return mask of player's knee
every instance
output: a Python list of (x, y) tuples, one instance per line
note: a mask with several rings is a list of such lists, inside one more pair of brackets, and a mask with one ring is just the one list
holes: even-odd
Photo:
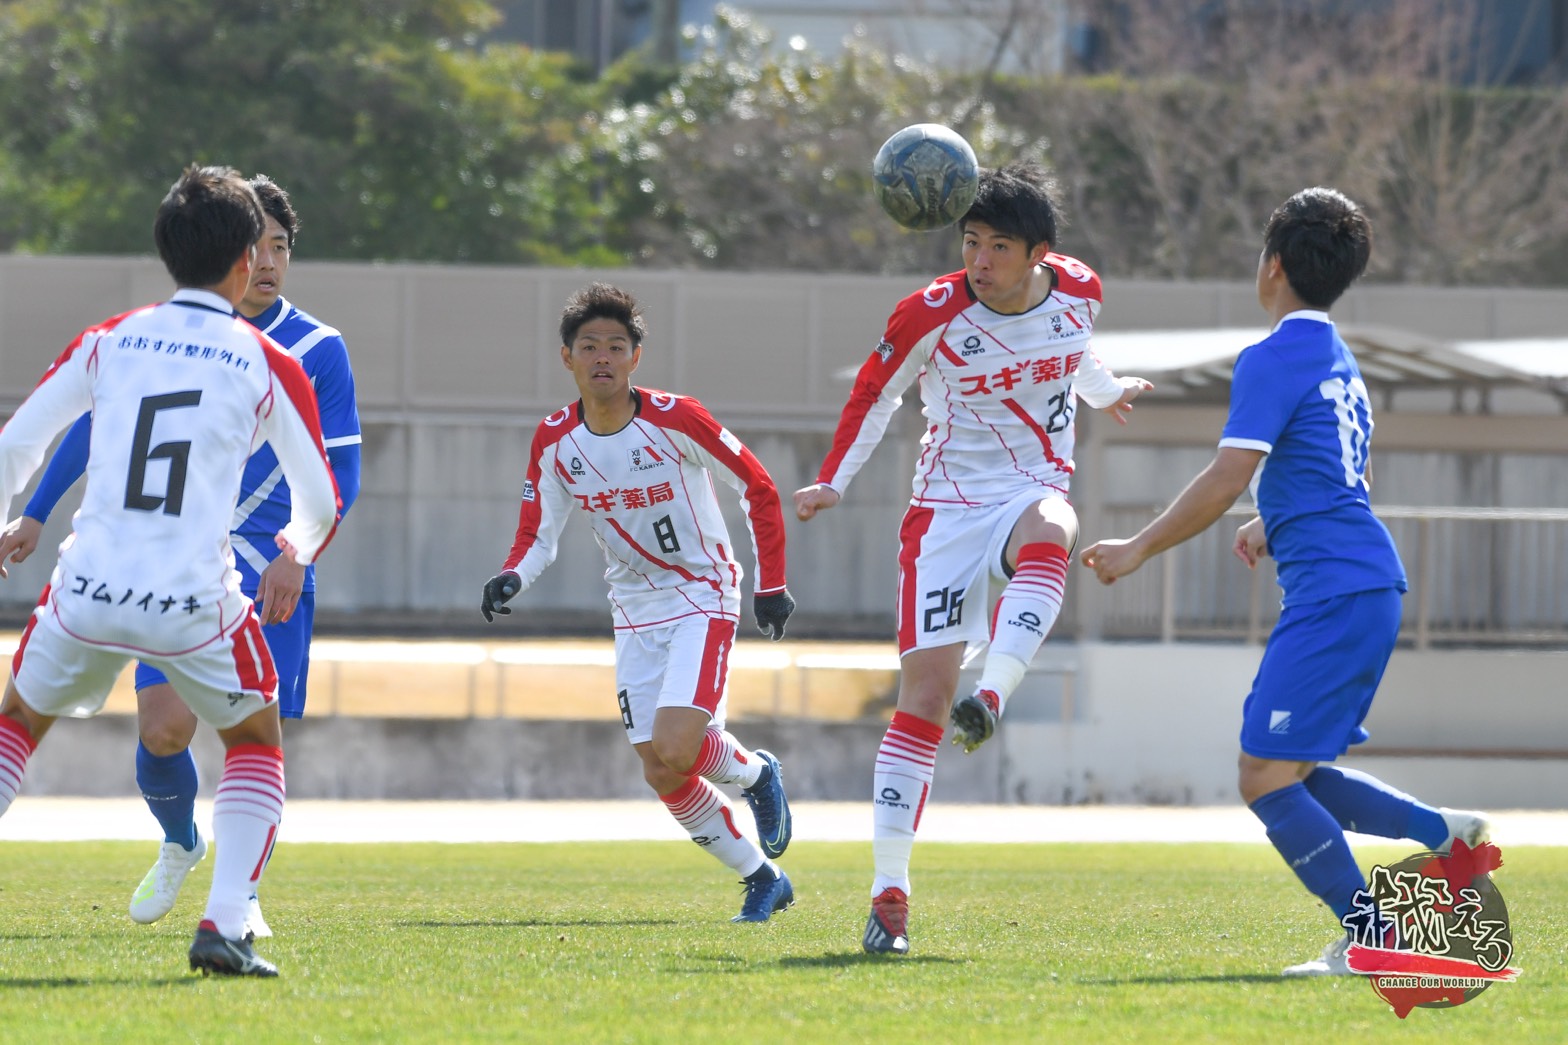
[(644, 779), (656, 794), (663, 795), (669, 794), (680, 788), (689, 778), (689, 774), (684, 774), (662, 765), (644, 765)]
[(196, 723), (194, 717), (187, 714), (165, 714), (156, 712), (140, 715), (138, 725), (141, 742), (148, 752), (157, 757), (165, 757), (179, 753), (189, 747), (195, 732)]
[(697, 744), (693, 745), (683, 737), (664, 737), (656, 734), (652, 742), (654, 754), (667, 769), (683, 777), (689, 775), (700, 751), (700, 736)]

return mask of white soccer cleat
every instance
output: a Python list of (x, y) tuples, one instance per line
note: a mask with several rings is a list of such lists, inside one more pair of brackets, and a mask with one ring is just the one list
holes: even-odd
[(1438, 810), (1449, 830), (1449, 836), (1438, 848), (1438, 852), (1449, 853), (1455, 840), (1462, 840), (1472, 849), (1490, 839), (1490, 818), (1483, 812), (1450, 809), (1445, 807)]
[(206, 856), (208, 845), (198, 831), (194, 850), (187, 850), (179, 843), (163, 843), (158, 860), (146, 875), (134, 893), (129, 906), (130, 918), (137, 923), (148, 924), (158, 921), (171, 910), (189, 873)]
[(1348, 935), (1342, 936), (1326, 947), (1319, 958), (1303, 963), (1285, 968), (1280, 975), (1289, 978), (1302, 977), (1358, 975), (1349, 967), (1347, 954), (1352, 941)]
[(273, 933), (263, 916), (258, 897), (253, 895), (249, 898), (244, 928), (246, 935), (251, 938), (267, 938), (272, 937)]

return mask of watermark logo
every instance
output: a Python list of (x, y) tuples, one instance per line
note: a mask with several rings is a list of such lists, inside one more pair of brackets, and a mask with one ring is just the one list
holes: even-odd
[(1501, 850), (1487, 842), (1473, 848), (1456, 839), (1449, 855), (1421, 853), (1389, 866), (1374, 866), (1366, 889), (1355, 894), (1356, 907), (1341, 920), (1353, 939), (1346, 955), (1350, 970), (1368, 976), (1374, 991), (1403, 1019), (1415, 1008), (1450, 1008), (1472, 1000), (1495, 983), (1517, 980), (1520, 970), (1510, 965), (1514, 951), (1506, 906), (1489, 873), (1502, 865)]

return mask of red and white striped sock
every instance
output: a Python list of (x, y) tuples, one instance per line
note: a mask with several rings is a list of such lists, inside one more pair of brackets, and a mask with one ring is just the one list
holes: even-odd
[(211, 888), (204, 919), (213, 923), (220, 934), (231, 940), (243, 936), (249, 899), (255, 893), (273, 847), (283, 811), (285, 795), (283, 749), (257, 744), (242, 744), (229, 747), (215, 797), (212, 822), (216, 852)]
[(745, 877), (758, 870), (765, 859), (759, 848), (736, 828), (729, 804), (715, 786), (699, 776), (692, 775), (677, 791), (659, 797), (676, 821), (684, 828), (695, 842), (724, 864)]
[(1024, 673), (1056, 621), (1061, 609), (1069, 565), (1068, 551), (1059, 545), (1043, 542), (1023, 545), (1019, 552), (1016, 570), (999, 597), (992, 620), (990, 644), (977, 689), (996, 693), (1002, 706), (1023, 679)]
[(9, 808), (20, 790), (28, 761), (36, 746), (36, 742), (26, 727), (12, 717), (0, 715), (0, 817)]
[(697, 759), (692, 768), (692, 773), (715, 783), (737, 785), (744, 788), (754, 785), (761, 773), (764, 763), (726, 731), (710, 727), (706, 731)]
[(881, 744), (875, 761), (873, 789), (874, 823), (873, 851), (875, 875), (872, 891), (873, 898), (889, 887), (897, 887), (907, 894), (910, 890), (909, 867), (914, 839), (934, 775), (936, 752), (944, 733), (943, 727), (905, 712), (895, 712)]

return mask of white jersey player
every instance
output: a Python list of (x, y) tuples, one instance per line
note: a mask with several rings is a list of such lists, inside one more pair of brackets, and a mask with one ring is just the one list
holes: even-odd
[(265, 441), (275, 450), (294, 490), (293, 513), (275, 541), (301, 564), (312, 562), (334, 532), (338, 501), (322, 442), (314, 393), (299, 363), (234, 312), (245, 291), (263, 218), (255, 193), (232, 169), (192, 167), (175, 184), (159, 209), (155, 232), (160, 254), (180, 289), (166, 302), (125, 313), (85, 331), (66, 349), (0, 433), (0, 505), (6, 508), (40, 464), (52, 438), (90, 408), (93, 420), (84, 497), (52, 577), (17, 649), (0, 717), (0, 813), (14, 800), (29, 754), (56, 717), (96, 714), (125, 663), (132, 655), (159, 667), (200, 717), (216, 728), (229, 749), (212, 816), (219, 850), (209, 903), (190, 953), (191, 968), (234, 974), (276, 975), (242, 937), (246, 908), (280, 820), (284, 787), (274, 670), (251, 600), (241, 592), (228, 537), (245, 461)]
[[(577, 383), (581, 399), (543, 419), (532, 443), (515, 540), (501, 571), (486, 584), (481, 608), (487, 620), (511, 611), (503, 604), (535, 581), (554, 558), (561, 528), (570, 513), (585, 514), (605, 555), (616, 638), (617, 699), (629, 740), (643, 762), (645, 779), (695, 842), (742, 876), (747, 888), (738, 921), (764, 921), (793, 902), (792, 883), (772, 862), (788, 846), (792, 827), (778, 759), (766, 751), (748, 751), (724, 728), (728, 665), (740, 614), (741, 568), (720, 512), (712, 478), (717, 475), (741, 494), (758, 570), (753, 607), (760, 628), (778, 640), (795, 605), (786, 588), (784, 522), (777, 489), (759, 460), (694, 399), (631, 386), (631, 376), (640, 360), (645, 327), (635, 300), (617, 287), (595, 283), (572, 296), (563, 313), (561, 358)], [(736, 829), (727, 801), (714, 783), (739, 785), (757, 822), (760, 847)]]
[[(962, 221), (964, 267), (899, 302), (878, 345), (862, 367), (816, 484), (795, 493), (796, 516), (805, 521), (836, 505), (881, 438), (905, 388), (918, 381), (926, 421), (910, 504), (900, 530), (896, 619), (902, 666), (898, 708), (878, 753), (874, 774), (874, 907), (862, 943), (867, 952), (906, 953), (910, 855), (916, 826), (932, 782), (936, 750), (950, 716), (956, 742), (971, 752), (993, 734), (1004, 706), (1059, 614), (1077, 520), (1067, 499), (1078, 398), (1119, 418), (1148, 382), (1114, 376), (1095, 358), (1090, 341), (1101, 300), (1099, 277), (1081, 262), (1051, 251), (1057, 233), (1054, 185), (1042, 169), (1029, 163), (983, 171), (975, 203)], [(988, 644), (989, 648), (975, 693), (953, 703), (965, 647)]]

